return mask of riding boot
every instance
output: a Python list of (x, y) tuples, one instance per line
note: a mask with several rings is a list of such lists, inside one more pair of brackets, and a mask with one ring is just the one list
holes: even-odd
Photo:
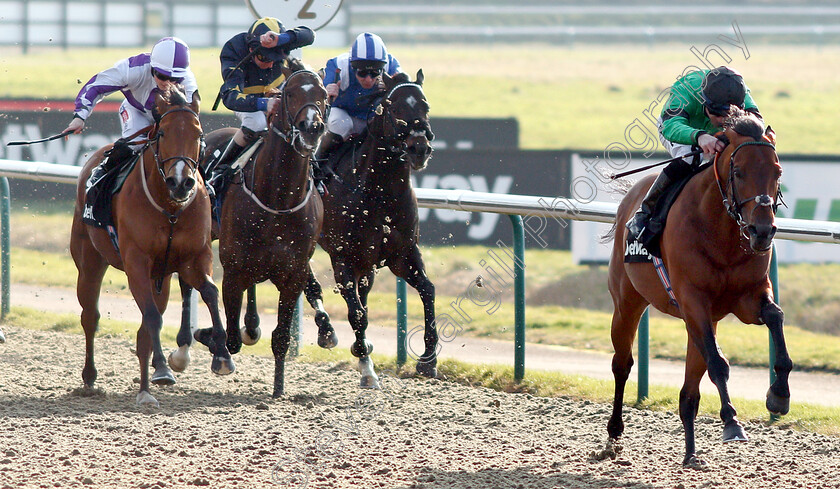
[(650, 188), (642, 201), (641, 209), (625, 224), (631, 236), (640, 239), (647, 226), (652, 214), (657, 201), (672, 182), (671, 178), (663, 171), (658, 176)]
[(226, 185), (227, 181), (233, 172), (231, 166), (241, 154), (245, 147), (238, 145), (233, 138), (231, 139), (212, 171), (208, 183), (213, 189), (216, 196), (221, 195), (223, 189)]
[(329, 158), (330, 154), (343, 140), (343, 138), (337, 134), (327, 131), (322, 138), (318, 147), (314, 155), (314, 160), (316, 161), (320, 168), (322, 176), (326, 177), (333, 172), (329, 164)]
[(106, 158), (96, 167), (92, 171), (87, 184), (87, 188), (95, 185), (98, 181), (112, 170), (119, 167), (125, 161), (134, 154), (133, 150), (126, 140), (122, 139), (118, 139), (114, 144), (112, 148), (105, 153)]

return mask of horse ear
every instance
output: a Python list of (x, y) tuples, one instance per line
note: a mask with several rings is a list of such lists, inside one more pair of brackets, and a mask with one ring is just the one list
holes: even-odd
[(424, 79), (424, 77), (422, 69), (419, 69), (416, 76), (416, 81), (414, 82), (418, 85), (422, 86)]
[(293, 73), (291, 69), (285, 64), (281, 66), (281, 71), (284, 76), (285, 79), (288, 79), (291, 75)]
[(197, 114), (199, 113), (200, 109), (200, 96), (198, 90), (196, 90), (193, 94), (193, 100), (191, 104), (190, 105), (192, 110)]
[(768, 125), (765, 130), (764, 137), (767, 141), (774, 145), (776, 145), (776, 134), (774, 130)]

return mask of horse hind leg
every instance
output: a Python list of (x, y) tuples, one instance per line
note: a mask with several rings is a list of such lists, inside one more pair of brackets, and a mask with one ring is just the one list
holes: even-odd
[(80, 246), (71, 246), (72, 254), (78, 270), (77, 285), (77, 297), (82, 309), (80, 319), (85, 335), (85, 362), (82, 372), (82, 378), (86, 388), (93, 388), (97, 375), (94, 359), (94, 341), (100, 317), (98, 306), (102, 280), (109, 265), (88, 241), (87, 243)]
[(614, 378), (614, 397), (612, 413), (607, 425), (609, 439), (614, 443), (618, 442), (624, 431), (623, 414), (623, 404), (626, 384), (634, 364), (632, 350), (639, 320), (646, 306), (642, 298), (635, 293), (637, 301), (623, 306), (616, 304), (611, 326), (611, 338), (614, 350), (611, 367)]
[(785, 415), (789, 412), (790, 404), (789, 375), (793, 365), (787, 350), (783, 330), (784, 314), (781, 308), (766, 296), (761, 308), (761, 318), (768, 328), (776, 351), (774, 367), (776, 379), (768, 390), (766, 398), (766, 408), (773, 414)]
[(322, 348), (327, 349), (331, 349), (338, 345), (338, 337), (330, 321), (329, 315), (323, 305), (323, 295), (321, 287), (310, 267), (308, 271), (307, 283), (304, 290), (305, 297), (312, 308), (315, 309), (315, 322), (318, 328), (318, 345)]
[(246, 309), (244, 319), (244, 327), (240, 333), (242, 343), (246, 345), (251, 346), (257, 343), (261, 336), (260, 319), (256, 302), (256, 284), (249, 286), (246, 292)]
[(171, 369), (177, 372), (182, 372), (187, 368), (191, 361), (190, 349), (192, 341), (192, 315), (193, 311), (191, 302), (193, 289), (189, 284), (184, 281), (183, 277), (179, 273), (179, 283), (182, 299), (182, 311), (181, 324), (176, 339), (178, 349), (172, 351), (167, 359)]

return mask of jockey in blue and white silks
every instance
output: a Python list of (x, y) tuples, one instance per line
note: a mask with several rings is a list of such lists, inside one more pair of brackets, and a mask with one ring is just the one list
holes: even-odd
[(315, 158), (322, 161), (336, 145), (351, 136), (362, 133), (366, 127), (367, 120), (372, 116), (372, 100), (368, 96), (380, 90), (381, 77), (384, 72), (391, 76), (401, 71), (399, 61), (388, 52), (382, 39), (373, 33), (365, 32), (358, 36), (349, 51), (327, 61), (324, 82), (328, 94), (332, 99), (330, 112), (327, 124), (327, 132), (322, 140)]

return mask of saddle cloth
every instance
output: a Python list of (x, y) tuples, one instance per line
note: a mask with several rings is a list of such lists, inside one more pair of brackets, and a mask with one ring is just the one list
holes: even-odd
[(119, 192), (128, 176), (136, 164), (140, 156), (138, 152), (94, 182), (88, 181), (82, 218), (83, 222), (92, 226), (106, 229), (113, 225), (112, 206), (113, 195)]

